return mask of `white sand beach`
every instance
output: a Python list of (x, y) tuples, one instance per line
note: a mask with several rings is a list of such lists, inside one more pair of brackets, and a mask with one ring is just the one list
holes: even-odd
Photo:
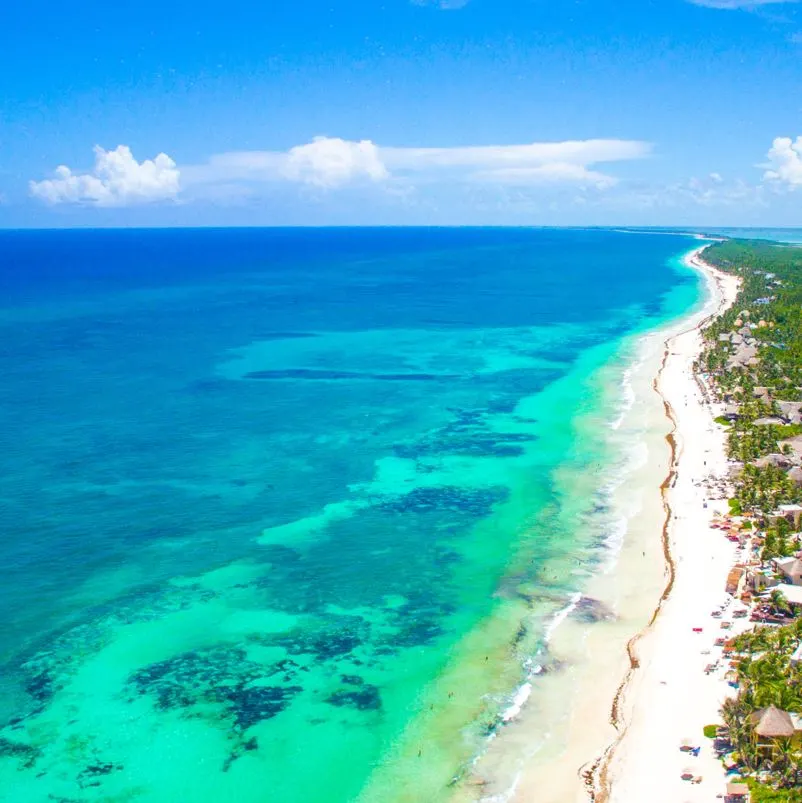
[[(495, 757), (492, 750), (478, 768), (485, 777), (515, 777), (514, 787), (502, 790), (490, 782), (481, 800), (523, 803), (567, 803), (571, 801), (689, 801), (714, 799), (724, 788), (724, 774), (702, 735), (703, 726), (718, 721), (717, 710), (728, 688), (721, 669), (707, 675), (704, 668), (717, 659), (713, 642), (725, 632), (710, 614), (726, 601), (725, 584), (737, 547), (710, 525), (714, 514), (726, 506), (726, 500), (710, 501), (706, 478), (727, 476), (723, 431), (712, 419), (720, 412), (708, 406), (691, 368), (702, 347), (699, 326), (734, 302), (739, 281), (699, 262), (700, 247), (686, 259), (706, 276), (708, 301), (692, 315), (642, 339), (630, 381), (636, 401), (622, 424), (622, 439), (637, 437), (643, 453), (630, 478), (615, 493), (615, 505), (627, 519), (627, 534), (614, 568), (593, 578), (585, 593), (615, 611), (615, 619), (587, 626), (568, 618), (554, 633), (549, 652), (567, 669), (539, 679), (538, 692), (517, 721), (506, 728)], [(521, 768), (504, 765), (504, 740), (530, 741), (539, 734), (530, 764)], [(698, 758), (679, 749), (683, 742), (701, 747)], [(704, 780), (697, 784), (680, 779), (686, 769)], [(550, 723), (548, 737), (543, 740), (543, 721)]]
[[(723, 630), (720, 622), (729, 620), (736, 603), (724, 592), (728, 573), (736, 561), (736, 546), (710, 525), (715, 514), (726, 510), (726, 498), (709, 487), (708, 479), (726, 479), (728, 469), (722, 429), (712, 419), (722, 411), (709, 404), (693, 373), (693, 363), (702, 346), (698, 327), (669, 339), (667, 359), (658, 379), (657, 388), (671, 409), (676, 425), (675, 474), (665, 497), (670, 510), (668, 544), (675, 568), (674, 583), (655, 620), (633, 647), (637, 665), (622, 693), (620, 716), (621, 736), (608, 756), (600, 775), (601, 787), (596, 800), (673, 802), (712, 800), (724, 791), (725, 782), (721, 764), (712, 753), (711, 742), (703, 738), (703, 726), (719, 722), (718, 710), (728, 691), (720, 649), (713, 647), (716, 639), (747, 628), (746, 620), (735, 620), (732, 630)], [(705, 265), (696, 254), (692, 264), (707, 273), (720, 311), (733, 303), (739, 281)], [(728, 606), (721, 620), (712, 617), (710, 613), (727, 602)], [(679, 749), (683, 744), (701, 747), (698, 756)], [(686, 772), (694, 776), (693, 782), (681, 778)], [(710, 663), (718, 667), (708, 674), (705, 669)]]

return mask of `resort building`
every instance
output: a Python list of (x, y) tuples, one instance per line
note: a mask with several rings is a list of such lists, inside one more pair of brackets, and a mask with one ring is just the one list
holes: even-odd
[[(772, 466), (784, 469), (791, 467), (791, 460), (786, 456), (779, 453), (771, 453), (754, 461), (754, 465), (760, 468), (764, 468), (768, 466)], [(761, 419), (753, 423), (758, 424), (767, 422), (772, 423), (773, 419)]]
[(799, 402), (787, 401), (778, 401), (777, 404), (781, 412), (784, 419), (791, 424), (797, 424), (802, 423), (802, 406)]
[(778, 585), (778, 581), (775, 575), (776, 570), (759, 566), (750, 566), (747, 570), (747, 585), (752, 592), (758, 594), (769, 588)]
[(772, 520), (784, 519), (793, 525), (795, 529), (799, 528), (802, 517), (802, 506), (795, 504), (780, 505), (769, 517)]
[(755, 420), (752, 424), (759, 426), (783, 426), (786, 422), (781, 418), (773, 416), (763, 417)]
[(749, 803), (750, 801), (749, 787), (745, 784), (741, 783), (727, 783), (726, 793), (724, 797), (724, 803)]
[(753, 726), (754, 733), (757, 738), (757, 745), (759, 749), (773, 752), (780, 741), (789, 740), (802, 744), (802, 723), (799, 716), (772, 706), (754, 712), (748, 717), (749, 724)]
[(772, 564), (777, 572), (781, 573), (785, 580), (785, 582), (795, 586), (802, 586), (802, 560), (795, 556), (779, 558), (773, 560)]
[(779, 584), (774, 588), (784, 596), (788, 603), (793, 608), (797, 608), (802, 607), (802, 586), (786, 584)]

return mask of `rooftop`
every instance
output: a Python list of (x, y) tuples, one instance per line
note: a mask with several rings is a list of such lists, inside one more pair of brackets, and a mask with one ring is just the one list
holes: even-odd
[(780, 584), (775, 586), (773, 590), (776, 590), (783, 594), (783, 595), (789, 603), (796, 605), (802, 605), (802, 586), (796, 586), (788, 584)]
[(759, 736), (771, 738), (789, 737), (794, 735), (795, 729), (789, 713), (774, 706), (770, 706), (756, 711), (749, 716), (749, 721), (754, 727), (755, 733)]

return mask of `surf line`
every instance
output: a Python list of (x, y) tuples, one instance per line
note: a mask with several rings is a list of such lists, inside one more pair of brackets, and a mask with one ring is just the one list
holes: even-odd
[(721, 278), (713, 273), (714, 282), (718, 292), (718, 307), (693, 326), (671, 336), (664, 341), (664, 352), (659, 370), (652, 384), (653, 389), (661, 398), (666, 416), (672, 427), (664, 438), (670, 449), (669, 472), (659, 487), (665, 516), (662, 529), (661, 540), (666, 576), (666, 585), (646, 626), (627, 642), (626, 649), (629, 662), (629, 668), (617, 690), (611, 706), (610, 722), (617, 732), (616, 738), (595, 761), (580, 768), (578, 774), (582, 778), (591, 803), (608, 803), (611, 792), (610, 768), (613, 756), (627, 733), (628, 725), (623, 714), (623, 700), (640, 665), (636, 649), (638, 642), (652, 630), (664, 604), (672, 592), (676, 577), (676, 562), (671, 549), (670, 528), (672, 513), (668, 492), (676, 484), (681, 449), (677, 437), (678, 426), (675, 411), (661, 390), (661, 381), (665, 372), (672, 345), (678, 338), (695, 331), (701, 332), (712, 320), (725, 311), (726, 305)]

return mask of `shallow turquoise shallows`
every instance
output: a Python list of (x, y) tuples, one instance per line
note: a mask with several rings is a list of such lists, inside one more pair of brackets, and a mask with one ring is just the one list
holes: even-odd
[[(594, 434), (614, 420), (620, 399), (593, 379), (621, 355), (628, 338), (689, 310), (701, 298), (699, 279), (676, 258), (693, 244), (679, 235), (515, 228), (0, 232), (0, 561), (0, 800), (10, 803), (101, 801), (111, 803), (336, 803), (409, 799), (437, 803), (503, 718), (501, 714), (542, 648), (543, 627), (598, 562), (606, 527), (599, 489), (613, 458)], [(555, 479), (567, 466), (578, 479), (568, 487)]]

